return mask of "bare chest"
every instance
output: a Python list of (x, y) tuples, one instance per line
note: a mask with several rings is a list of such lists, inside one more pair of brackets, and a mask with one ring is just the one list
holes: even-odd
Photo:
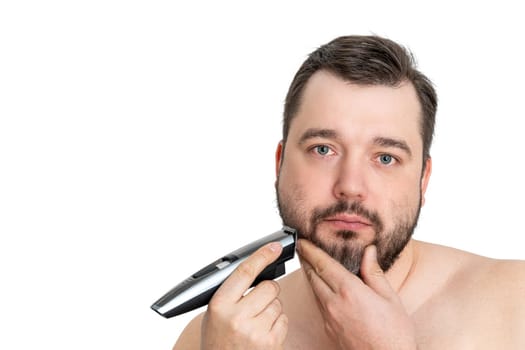
[(522, 349), (523, 343), (519, 344), (523, 337), (519, 331), (515, 328), (511, 318), (506, 310), (496, 307), (487, 307), (488, 303), (480, 303), (472, 298), (450, 302), (440, 302), (421, 309), (412, 316), (416, 327), (416, 332), (418, 348), (423, 349), (459, 349), (463, 350), (476, 349)]
[[(520, 336), (514, 328), (508, 327), (508, 323), (503, 322), (490, 313), (484, 315), (476, 311), (471, 311), (459, 308), (452, 310), (444, 307), (440, 310), (426, 310), (413, 316), (416, 327), (416, 333), (418, 348), (431, 350), (436, 349), (458, 350), (481, 349), (523, 349), (523, 343), (519, 343)], [(297, 350), (338, 349), (336, 341), (326, 335), (322, 322), (313, 323), (303, 320), (290, 320), (289, 330), (284, 349), (289, 350)]]

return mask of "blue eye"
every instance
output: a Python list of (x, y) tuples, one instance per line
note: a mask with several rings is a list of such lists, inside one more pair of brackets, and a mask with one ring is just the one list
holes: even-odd
[(380, 159), (381, 164), (387, 165), (391, 164), (394, 160), (392, 156), (387, 154), (384, 154), (379, 156), (379, 161)]
[(324, 145), (318, 145), (320, 146), (315, 146), (315, 149), (318, 154), (321, 155), (325, 156), (325, 155), (329, 154), (330, 150), (330, 148), (328, 146)]

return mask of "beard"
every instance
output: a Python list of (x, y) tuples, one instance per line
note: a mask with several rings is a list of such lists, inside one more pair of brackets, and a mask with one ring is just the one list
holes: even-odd
[[(289, 196), (279, 192), (279, 181), (276, 182), (276, 189), (278, 209), (284, 225), (295, 228), (299, 238), (307, 239), (320, 248), (345, 267), (349, 271), (358, 276), (360, 272), (361, 263), (365, 248), (369, 245), (377, 245), (377, 261), (384, 272), (388, 271), (397, 259), (410, 240), (417, 224), (421, 207), (421, 192), (417, 205), (412, 208), (408, 208), (404, 214), (394, 218), (394, 223), (391, 229), (385, 230), (383, 221), (377, 212), (365, 208), (360, 201), (339, 201), (325, 208), (315, 207), (309, 215), (302, 206), (303, 201), (299, 191), (295, 190), (295, 196)], [(339, 230), (335, 232), (336, 241), (328, 242), (320, 237), (318, 226), (326, 219), (335, 215), (342, 214), (358, 215), (368, 220), (374, 231), (374, 239), (370, 242), (361, 242), (358, 233), (350, 230)]]

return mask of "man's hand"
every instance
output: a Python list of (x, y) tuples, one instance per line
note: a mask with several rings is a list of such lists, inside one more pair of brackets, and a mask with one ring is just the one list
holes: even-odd
[(204, 316), (202, 324), (201, 350), (260, 349), (270, 350), (282, 348), (288, 329), (288, 319), (282, 312), (282, 305), (278, 298), (279, 292), (279, 285), (274, 281), (264, 281), (260, 283), (247, 294), (246, 292), (257, 276), (264, 268), (277, 259), (283, 249), (280, 243), (269, 243), (255, 252), (242, 263), (238, 267), (217, 291), (209, 303), (207, 311)]
[(341, 349), (416, 349), (414, 324), (406, 312), (398, 296), (385, 277), (377, 261), (375, 246), (370, 246), (365, 249), (361, 269), (362, 280), (348, 271), (321, 249), (317, 247), (310, 242), (303, 239), (298, 242), (298, 250), (304, 270), (317, 299), (320, 310), (323, 316), (327, 332), (339, 345)]

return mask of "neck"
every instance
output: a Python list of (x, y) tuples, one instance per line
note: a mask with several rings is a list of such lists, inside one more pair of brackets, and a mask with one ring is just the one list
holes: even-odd
[(415, 247), (415, 242), (411, 239), (400, 254), (399, 258), (396, 261), (392, 266), (385, 274), (386, 277), (392, 287), (398, 295), (401, 293), (403, 288), (410, 277), (414, 271), (417, 264), (418, 258)]

